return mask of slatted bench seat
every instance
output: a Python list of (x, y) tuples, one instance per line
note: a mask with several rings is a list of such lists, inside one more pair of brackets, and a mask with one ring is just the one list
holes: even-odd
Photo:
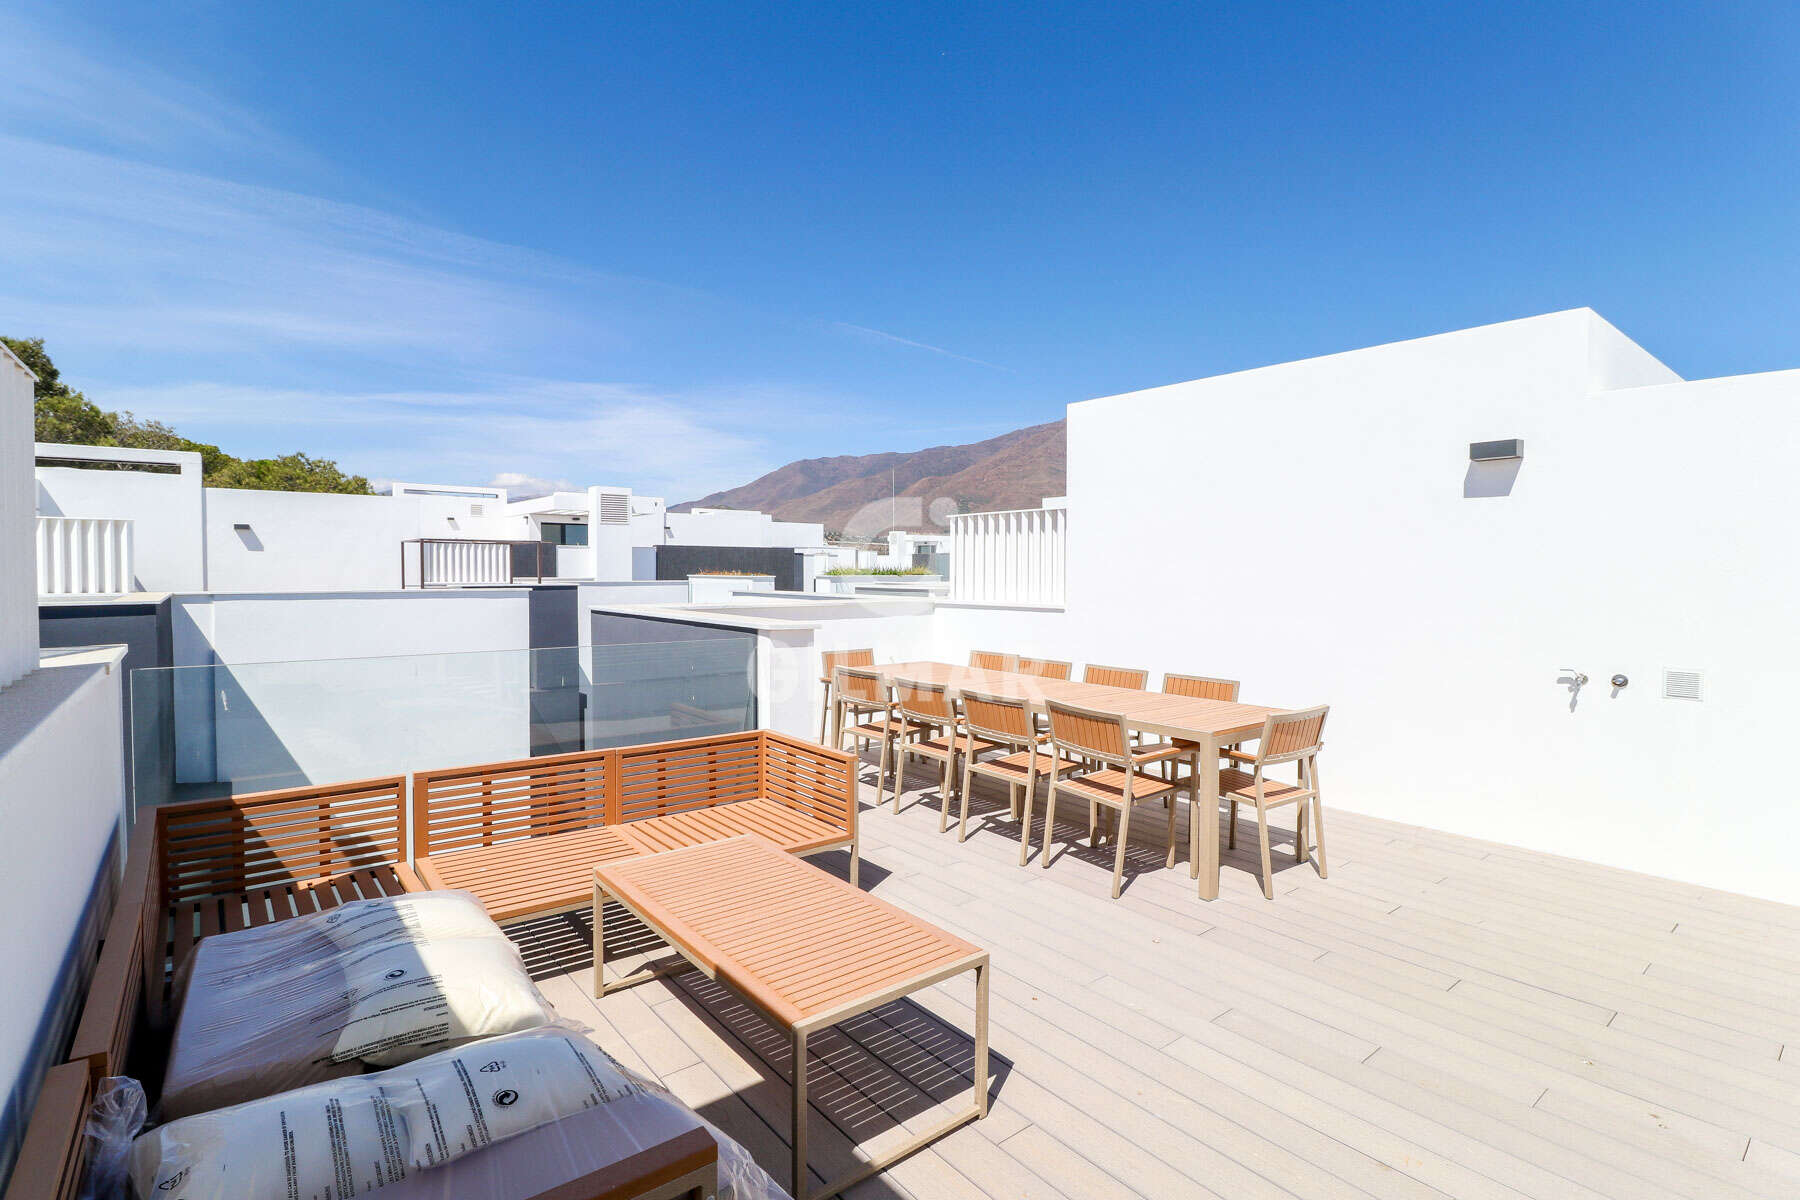
[[(66, 1062), (47, 1072), (30, 1115), (4, 1200), (73, 1200), (79, 1194), (93, 1147), (83, 1132), (100, 1079), (128, 1074), (152, 1082), (159, 1078), (173, 1012), (172, 975), (199, 940), (211, 934), (279, 921), (356, 900), (423, 890), (424, 884), (405, 859), (405, 779), (392, 777), (163, 806), (143, 817), (131, 835), (124, 872)], [(716, 1192), (718, 1144), (696, 1124), (684, 1134), (635, 1151), (629, 1146), (577, 1155), (579, 1176), (551, 1186), (497, 1184), (490, 1191), (485, 1180), (522, 1178), (520, 1171), (482, 1175), (482, 1196), (502, 1200), (699, 1200)], [(492, 1151), (558, 1163), (556, 1134), (546, 1131), (542, 1153), (532, 1147), (532, 1133)], [(590, 889), (594, 859), (585, 859), (582, 885)]]
[(494, 920), (504, 922), (584, 907), (591, 901), (593, 868), (601, 863), (753, 833), (798, 856), (849, 849), (853, 881), (858, 871), (854, 758), (848, 755), (767, 730), (417, 773), (413, 783), (413, 832), (418, 876), (430, 887), (463, 888), (479, 897)]

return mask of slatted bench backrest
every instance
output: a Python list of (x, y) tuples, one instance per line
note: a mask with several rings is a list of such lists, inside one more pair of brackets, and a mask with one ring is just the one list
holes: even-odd
[(455, 850), (617, 823), (611, 806), (617, 769), (617, 751), (597, 749), (507, 762), (418, 772), (413, 776), (413, 859)]

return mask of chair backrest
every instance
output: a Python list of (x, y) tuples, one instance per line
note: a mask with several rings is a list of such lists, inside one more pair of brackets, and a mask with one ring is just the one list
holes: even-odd
[(961, 694), (965, 723), (970, 732), (993, 740), (1021, 744), (1036, 740), (1032, 717), (1027, 701), (964, 689)]
[(1162, 690), (1166, 694), (1195, 698), (1234, 702), (1239, 699), (1240, 681), (1206, 676), (1165, 673)]
[(1072, 671), (1072, 663), (1065, 661), (1036, 658), (1020, 658), (1017, 662), (1017, 672), (1024, 674), (1028, 674), (1040, 677), (1066, 681), (1070, 679)]
[(969, 666), (979, 669), (1001, 671), (1012, 671), (1016, 669), (1018, 661), (1017, 656), (1002, 652), (976, 650), (971, 652), (969, 659)]
[(950, 699), (945, 685), (904, 678), (895, 679), (894, 688), (896, 706), (904, 717), (930, 724), (941, 725), (954, 725), (958, 719), (954, 704)]
[(866, 666), (837, 666), (834, 670), (834, 683), (839, 698), (852, 705), (873, 708), (885, 708), (891, 701), (891, 685), (880, 673)]
[(1048, 705), (1051, 741), (1059, 747), (1071, 751), (1078, 757), (1090, 757), (1116, 763), (1126, 762), (1129, 742), (1124, 720), (1118, 715), (1049, 700)]
[(1142, 690), (1147, 687), (1148, 671), (1146, 670), (1089, 664), (1084, 671), (1083, 682), (1105, 686)]
[(1315, 708), (1271, 715), (1266, 718), (1258, 747), (1257, 760), (1259, 765), (1280, 763), (1312, 756), (1322, 746), (1322, 731), (1330, 706), (1320, 706)]
[(834, 682), (834, 672), (840, 666), (866, 667), (874, 665), (874, 652), (872, 648), (835, 651), (823, 651), (821, 657), (822, 661), (821, 682)]

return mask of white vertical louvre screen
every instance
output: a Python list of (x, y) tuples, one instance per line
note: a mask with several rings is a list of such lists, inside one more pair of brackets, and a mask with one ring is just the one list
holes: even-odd
[(37, 586), (39, 595), (103, 595), (133, 591), (134, 539), (132, 520), (38, 516), (37, 520)]
[(495, 542), (440, 540), (421, 541), (422, 582), (425, 586), (507, 584), (512, 578), (510, 567), (511, 543)]
[(960, 514), (952, 516), (951, 583), (953, 599), (970, 602), (1058, 607), (1065, 605), (1067, 509), (1058, 508)]

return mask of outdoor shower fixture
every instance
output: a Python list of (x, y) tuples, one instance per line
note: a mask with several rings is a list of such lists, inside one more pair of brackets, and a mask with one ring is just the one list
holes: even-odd
[(1523, 439), (1503, 439), (1490, 441), (1470, 442), (1469, 447), (1469, 457), (1471, 462), (1486, 462), (1523, 459)]

